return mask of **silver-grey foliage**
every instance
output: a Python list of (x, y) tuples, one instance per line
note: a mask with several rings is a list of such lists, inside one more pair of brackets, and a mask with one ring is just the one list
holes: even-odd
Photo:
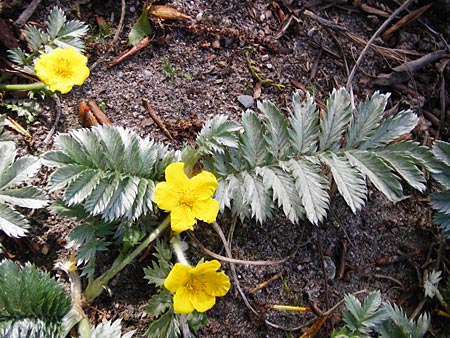
[(443, 187), (443, 191), (432, 193), (430, 196), (430, 204), (435, 209), (434, 222), (439, 225), (443, 232), (446, 238), (450, 238), (450, 144), (443, 141), (435, 141), (433, 148), (433, 152), (437, 158), (441, 161), (442, 169), (441, 171), (433, 174), (433, 176)]
[[(253, 217), (261, 223), (271, 216), (274, 208), (281, 208), (292, 222), (296, 222), (304, 216), (313, 224), (318, 224), (326, 218), (330, 201), (329, 190), (329, 175), (333, 178), (338, 190), (354, 213), (365, 204), (367, 192), (367, 180), (392, 201), (399, 201), (403, 196), (402, 182), (405, 182), (422, 192), (426, 189), (423, 168), (436, 172), (440, 169), (436, 160), (428, 149), (412, 141), (398, 141), (400, 137), (411, 132), (418, 122), (418, 117), (410, 110), (402, 111), (392, 117), (383, 116), (389, 95), (376, 92), (352, 111), (349, 92), (342, 88), (333, 91), (327, 103), (326, 111), (318, 109), (312, 96), (295, 93), (287, 117), (270, 101), (257, 102), (258, 113), (249, 109), (243, 115), (241, 129), (229, 133), (226, 138), (234, 141), (220, 147), (216, 144), (208, 148), (208, 153), (204, 160), (205, 168), (219, 177), (219, 187), (215, 196), (222, 209), (229, 208), (240, 218)], [(220, 123), (216, 123), (216, 129), (220, 129)], [(203, 141), (202, 148), (207, 148)]]
[(4, 117), (1, 117), (0, 124), (0, 224), (0, 229), (7, 235), (13, 237), (21, 237), (26, 235), (30, 226), (28, 220), (14, 207), (37, 208), (42, 208), (48, 204), (47, 195), (41, 190), (32, 186), (23, 186), (23, 184), (33, 177), (41, 167), (39, 159), (33, 156), (24, 156), (20, 158), (16, 158), (17, 153), (15, 143), (9, 139), (11, 137), (3, 132), (3, 121)]
[(153, 211), (152, 200), (155, 184), (163, 179), (166, 166), (177, 159), (179, 155), (165, 146), (158, 144), (147, 138), (143, 139), (133, 132), (120, 127), (112, 126), (102, 126), (89, 129), (80, 129), (67, 134), (61, 134), (57, 136), (55, 142), (59, 149), (47, 152), (43, 157), (45, 165), (58, 167), (49, 178), (49, 186), (52, 191), (64, 188), (63, 201), (67, 206), (82, 204), (87, 212), (91, 215), (100, 215), (104, 220), (109, 221), (120, 219), (134, 220), (148, 213)]

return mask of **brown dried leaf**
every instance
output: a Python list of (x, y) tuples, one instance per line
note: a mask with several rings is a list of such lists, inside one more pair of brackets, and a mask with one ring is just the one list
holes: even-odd
[(192, 20), (192, 18), (191, 17), (176, 9), (172, 7), (164, 5), (152, 5), (149, 10), (149, 15), (152, 16), (162, 19), (167, 20)]
[(328, 317), (329, 316), (324, 316), (315, 321), (311, 327), (309, 327), (307, 331), (300, 336), (300, 338), (311, 338), (315, 337), (323, 325), (326, 321)]

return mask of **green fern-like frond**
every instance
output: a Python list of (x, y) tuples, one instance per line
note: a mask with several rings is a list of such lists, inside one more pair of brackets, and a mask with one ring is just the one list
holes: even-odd
[(436, 141), (433, 147), (433, 153), (440, 162), (441, 166), (440, 171), (433, 172), (432, 175), (446, 190), (430, 194), (430, 203), (434, 210), (435, 210), (434, 221), (442, 230), (446, 238), (450, 238), (450, 143), (442, 141)]
[(153, 210), (152, 200), (155, 182), (163, 180), (165, 166), (176, 160), (178, 155), (174, 152), (159, 144), (155, 143), (147, 138), (143, 139), (133, 132), (120, 127), (112, 126), (103, 126), (90, 129), (75, 130), (69, 134), (58, 135), (55, 142), (59, 150), (47, 152), (44, 156), (44, 164), (58, 167), (50, 177), (49, 186), (52, 191), (64, 188), (63, 202), (68, 206), (82, 204), (87, 212), (92, 216), (99, 215), (108, 222), (124, 218), (132, 221)]
[(316, 152), (317, 148), (319, 128), (317, 122), (319, 119), (319, 112), (315, 104), (314, 99), (308, 92), (305, 98), (302, 102), (300, 92), (297, 92), (293, 94), (292, 110), (289, 110), (290, 114), (289, 120), (291, 127), (288, 131), (290, 135), (292, 146), (298, 154), (309, 155)]
[(420, 338), (424, 337), (428, 330), (430, 323), (430, 317), (426, 313), (421, 315), (416, 321), (409, 320), (403, 310), (395, 304), (383, 303), (383, 308), (389, 316), (382, 324), (378, 326), (376, 331), (380, 334), (380, 338)]
[(342, 88), (333, 92), (327, 103), (327, 111), (319, 111), (310, 95), (303, 96), (298, 92), (293, 95), (293, 102), (287, 117), (272, 103), (265, 101), (258, 104), (259, 113), (249, 110), (244, 113), (242, 119), (242, 129), (234, 132), (237, 145), (216, 147), (204, 157), (205, 168), (219, 177), (219, 185), (215, 197), (219, 202), (222, 210), (227, 207), (240, 218), (253, 217), (261, 222), (269, 218), (276, 207), (281, 208), (291, 221), (296, 222), (305, 216), (312, 224), (318, 224), (326, 218), (329, 202), (329, 176), (333, 179), (340, 193), (353, 212), (360, 210), (365, 205), (369, 181), (392, 201), (399, 201), (403, 196), (402, 182), (424, 192), (426, 186), (423, 169), (438, 173), (441, 166), (428, 149), (412, 141), (396, 142), (400, 136), (410, 133), (419, 120), (409, 109), (386, 119), (383, 115), (389, 96), (378, 92), (357, 106), (352, 112), (349, 94)]
[(327, 112), (323, 112), (320, 122), (319, 146), (320, 150), (324, 151), (328, 150), (335, 151), (339, 149), (342, 136), (350, 122), (352, 116), (351, 111), (351, 105), (350, 96), (344, 88), (340, 88), (339, 90), (334, 89), (327, 103)]
[(30, 156), (26, 156), (16, 159), (16, 148), (14, 142), (8, 141), (0, 142), (0, 229), (9, 236), (14, 237), (22, 237), (27, 234), (29, 226), (29, 222), (24, 216), (14, 209), (14, 207), (41, 208), (48, 204), (48, 199), (46, 194), (37, 188), (31, 186), (27, 186), (18, 188), (16, 186), (21, 184), (32, 178), (37, 172), (41, 165), (38, 158)]
[(349, 132), (345, 144), (345, 149), (351, 149), (356, 147), (365, 141), (375, 133), (376, 129), (380, 124), (383, 118), (383, 114), (390, 94), (380, 94), (377, 90), (371, 98), (359, 104), (357, 108), (357, 113), (351, 116)]
[(153, 261), (151, 267), (144, 268), (145, 277), (143, 278), (147, 279), (149, 284), (153, 284), (158, 287), (162, 287), (166, 278), (169, 273), (172, 266), (170, 262), (172, 258), (172, 252), (169, 246), (162, 241), (158, 241), (155, 246), (155, 253), (152, 254), (156, 260)]
[(70, 297), (66, 292), (63, 286), (51, 278), (49, 274), (38, 270), (30, 264), (27, 264), (21, 268), (17, 267), (11, 260), (3, 260), (0, 264), (0, 336), (5, 337), (61, 337), (61, 321), (65, 314), (69, 312), (71, 305), (71, 301)]
[(27, 42), (29, 47), (30, 47), (33, 52), (33, 54), (36, 53), (43, 52), (45, 48), (45, 47), (49, 42), (49, 38), (47, 34), (46, 34), (40, 29), (32, 25), (25, 25), (25, 29)]
[(355, 296), (348, 294), (345, 297), (345, 305), (346, 309), (343, 315), (343, 319), (347, 327), (355, 333), (368, 336), (372, 331), (376, 327), (388, 318), (388, 313), (381, 306), (381, 295), (379, 291), (375, 291), (370, 293), (366, 298), (362, 304)]
[(2, 106), (12, 111), (16, 112), (18, 116), (24, 117), (29, 124), (34, 121), (37, 115), (41, 113), (42, 109), (40, 105), (37, 101), (26, 99), (4, 99), (0, 104)]
[(51, 11), (48, 18), (47, 32), (50, 43), (57, 47), (66, 48), (70, 46), (81, 52), (84, 50), (84, 42), (82, 39), (88, 30), (88, 26), (83, 22), (76, 20), (68, 21), (63, 10), (55, 6)]
[(222, 152), (223, 147), (237, 148), (238, 144), (238, 139), (236, 132), (241, 129), (240, 125), (235, 122), (228, 120), (227, 115), (217, 115), (206, 123), (199, 134), (196, 141), (200, 153), (207, 153)]

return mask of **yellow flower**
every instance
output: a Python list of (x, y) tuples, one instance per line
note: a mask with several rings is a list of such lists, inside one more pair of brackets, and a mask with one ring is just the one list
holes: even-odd
[(64, 94), (69, 92), (75, 84), (81, 86), (88, 77), (90, 73), (89, 68), (86, 66), (87, 62), (87, 58), (72, 47), (64, 48), (58, 48), (47, 54), (42, 54), (37, 61), (34, 67), (37, 77), (53, 92), (58, 91)]
[(181, 314), (188, 314), (195, 310), (199, 312), (205, 312), (214, 306), (216, 301), (216, 297), (223, 296), (227, 293), (230, 288), (230, 278), (224, 273), (215, 271), (221, 267), (220, 261), (214, 260), (201, 263), (194, 267), (184, 265), (176, 263), (165, 280), (164, 287), (175, 294), (173, 299), (174, 305), (174, 312)]
[(208, 223), (213, 223), (216, 219), (219, 209), (219, 203), (211, 197), (219, 185), (213, 173), (204, 171), (190, 179), (184, 172), (184, 163), (180, 162), (169, 164), (165, 170), (166, 182), (161, 182), (157, 184), (154, 195), (154, 200), (159, 208), (170, 212), (171, 226), (172, 230), (176, 232), (181, 232), (187, 230), (192, 230), (197, 218), (198, 219)]

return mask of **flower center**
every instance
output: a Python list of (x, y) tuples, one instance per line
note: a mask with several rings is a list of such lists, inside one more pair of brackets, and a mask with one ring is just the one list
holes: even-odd
[(67, 78), (71, 76), (72, 75), (70, 59), (69, 61), (67, 58), (61, 57), (56, 61), (58, 61), (55, 68), (55, 72), (61, 77), (63, 78)]
[(202, 279), (196, 278), (197, 277), (191, 275), (186, 285), (187, 288), (191, 291), (197, 291), (197, 292), (205, 289), (205, 283)]
[(180, 197), (180, 202), (181, 206), (186, 207), (192, 208), (196, 199), (195, 195), (190, 191), (188, 190), (182, 193)]

